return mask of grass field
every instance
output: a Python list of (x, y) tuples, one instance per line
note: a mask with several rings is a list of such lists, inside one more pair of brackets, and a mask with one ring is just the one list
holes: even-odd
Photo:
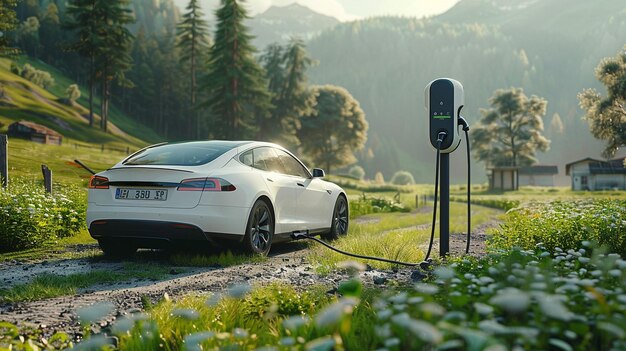
[[(111, 147), (125, 148), (129, 147), (134, 149), (144, 146), (148, 143), (161, 141), (160, 137), (147, 127), (141, 125), (122, 113), (113, 106), (111, 110), (111, 124), (109, 133), (103, 133), (96, 127), (90, 128), (85, 117), (88, 113), (87, 106), (87, 95), (85, 89), (81, 87), (81, 97), (76, 104), (67, 105), (61, 101), (65, 96), (65, 89), (74, 82), (53, 67), (47, 65), (41, 62), (22, 57), (17, 60), (21, 67), (25, 63), (29, 63), (36, 68), (47, 71), (55, 78), (55, 84), (46, 90), (10, 72), (10, 61), (6, 59), (0, 59), (0, 86), (3, 91), (0, 106), (0, 121), (4, 126), (0, 128), (0, 132), (6, 131), (9, 124), (15, 121), (26, 120), (38, 123), (53, 129), (60, 133), (66, 138), (92, 144), (105, 144)], [(99, 116), (96, 115), (95, 124), (99, 124)]]
[(111, 151), (107, 150), (103, 151), (95, 145), (91, 148), (75, 147), (71, 141), (66, 141), (62, 146), (40, 144), (15, 138), (11, 138), (8, 145), (9, 163), (9, 178), (15, 176), (30, 178), (42, 179), (41, 165), (46, 164), (53, 173), (53, 181), (61, 183), (86, 185), (91, 174), (73, 162), (76, 158), (95, 171), (101, 171), (109, 168), (127, 156), (125, 152)]

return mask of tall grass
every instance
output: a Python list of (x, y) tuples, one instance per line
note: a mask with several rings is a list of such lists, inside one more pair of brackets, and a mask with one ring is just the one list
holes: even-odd
[[(362, 255), (373, 256), (408, 262), (419, 262), (424, 258), (430, 236), (430, 226), (432, 219), (432, 212), (402, 213), (376, 214), (367, 216), (372, 220), (362, 224), (351, 223), (349, 234), (338, 239), (332, 245), (342, 250)], [(310, 262), (316, 265), (319, 273), (327, 273), (335, 270), (338, 263), (344, 261), (346, 257), (320, 245), (316, 244), (311, 247), (309, 258)], [(466, 232), (467, 228), (466, 208), (463, 204), (451, 203), (450, 222), (450, 233), (457, 233)], [(474, 229), (500, 215), (500, 211), (479, 206), (472, 206), (472, 228)], [(367, 261), (373, 267), (382, 269), (391, 268), (392, 264), (375, 261)], [(436, 224), (436, 238), (438, 238), (438, 224)]]

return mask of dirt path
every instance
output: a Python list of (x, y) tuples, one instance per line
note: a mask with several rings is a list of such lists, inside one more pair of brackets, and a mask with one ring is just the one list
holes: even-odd
[[(258, 263), (249, 263), (228, 267), (175, 267), (166, 278), (158, 281), (138, 280), (95, 286), (80, 290), (77, 295), (47, 299), (39, 301), (10, 304), (0, 304), (0, 320), (19, 324), (28, 323), (42, 327), (47, 334), (59, 330), (65, 331), (79, 339), (81, 335), (75, 313), (78, 308), (101, 302), (112, 302), (117, 308), (101, 325), (105, 326), (116, 318), (131, 311), (143, 310), (145, 301), (157, 302), (166, 294), (174, 299), (190, 294), (198, 294), (224, 291), (231, 286), (239, 284), (259, 284), (264, 285), (278, 281), (286, 282), (305, 289), (309, 286), (322, 284), (328, 286), (330, 291), (337, 287), (338, 283), (348, 278), (346, 273), (336, 272), (326, 276), (321, 276), (315, 273), (313, 267), (306, 262), (307, 248), (300, 243), (286, 243), (275, 247), (266, 262)], [(42, 273), (61, 274), (84, 273), (96, 270), (122, 270), (125, 262), (97, 259), (66, 259), (62, 260), (25, 264), (17, 262), (0, 263), (0, 282), (2, 287), (6, 288), (27, 282)], [(371, 270), (361, 273), (361, 278), (364, 283), (370, 285), (388, 284), (391, 280), (400, 283), (412, 283), (413, 268), (403, 268), (398, 270)], [(481, 227), (479, 233), (475, 234), (472, 243), (472, 253), (484, 254), (485, 229), (497, 225), (495, 221)], [(451, 253), (460, 255), (465, 247), (465, 236), (456, 234), (451, 236)], [(157, 252), (142, 252), (142, 260), (159, 265), (171, 265)], [(432, 255), (438, 254), (437, 242)]]

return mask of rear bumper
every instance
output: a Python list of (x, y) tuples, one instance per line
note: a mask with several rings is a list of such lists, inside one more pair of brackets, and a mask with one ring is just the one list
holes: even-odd
[[(243, 236), (250, 209), (243, 207), (219, 206), (205, 206), (199, 205), (192, 209), (159, 208), (151, 207), (111, 206), (101, 206), (90, 202), (87, 211), (87, 224), (92, 237), (103, 236), (134, 237), (134, 236), (162, 238), (171, 240), (175, 240), (181, 236), (190, 236), (190, 239), (201, 240), (208, 240), (210, 234), (205, 235), (204, 233), (212, 233), (229, 234), (235, 236)], [(193, 231), (187, 227), (194, 227)], [(99, 223), (103, 220), (107, 223)]]
[(126, 243), (131, 243), (138, 247), (161, 248), (169, 247), (174, 242), (186, 242), (211, 241), (211, 238), (208, 236), (198, 227), (182, 223), (139, 220), (98, 220), (92, 222), (89, 227), (89, 231), (92, 237), (99, 240), (105, 239), (123, 239)]

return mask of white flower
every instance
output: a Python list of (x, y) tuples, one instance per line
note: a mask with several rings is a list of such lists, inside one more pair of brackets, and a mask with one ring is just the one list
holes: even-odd
[(86, 324), (99, 321), (105, 317), (109, 314), (115, 309), (115, 305), (110, 302), (102, 302), (89, 306), (80, 308), (76, 312), (82, 324)]
[(507, 289), (500, 290), (497, 295), (491, 298), (489, 302), (492, 304), (497, 306), (510, 313), (515, 314), (520, 313), (526, 310), (530, 304), (530, 296), (526, 293), (518, 289), (514, 288), (505, 288)]

